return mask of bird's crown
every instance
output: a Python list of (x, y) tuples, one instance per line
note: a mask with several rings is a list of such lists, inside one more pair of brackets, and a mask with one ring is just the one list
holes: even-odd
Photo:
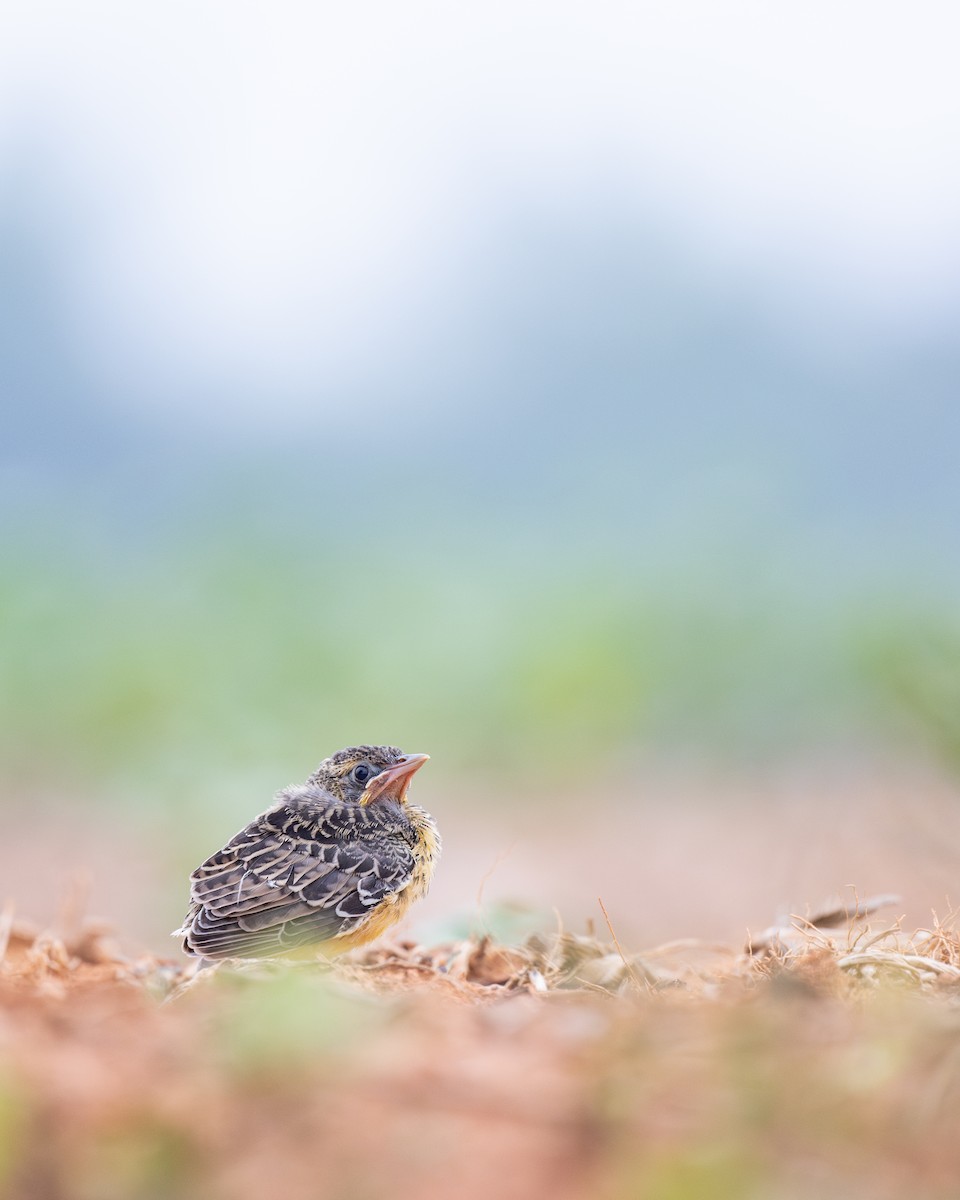
[(340, 750), (322, 761), (306, 783), (320, 786), (342, 801), (366, 805), (381, 797), (391, 797), (401, 803), (405, 800), (410, 778), (427, 759), (426, 755), (405, 755), (398, 747), (361, 745)]

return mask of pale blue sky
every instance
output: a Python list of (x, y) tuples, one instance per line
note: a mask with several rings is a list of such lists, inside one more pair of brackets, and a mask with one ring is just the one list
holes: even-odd
[(410, 404), (390, 383), (457, 349), (498, 254), (512, 253), (503, 230), (519, 221), (582, 232), (614, 222), (667, 242), (712, 295), (735, 292), (797, 338), (848, 340), (857, 351), (946, 331), (960, 307), (960, 75), (956, 68), (960, 10), (952, 3), (663, 3), (308, 4), (170, 3), (162, 5), (26, 1), (5, 4), (0, 37), (0, 179), (40, 242), (56, 233), (54, 282), (74, 336), (108, 403), (150, 408), (160, 419), (190, 417), (197, 386), (245, 428), (298, 424), (363, 393), (368, 404)]

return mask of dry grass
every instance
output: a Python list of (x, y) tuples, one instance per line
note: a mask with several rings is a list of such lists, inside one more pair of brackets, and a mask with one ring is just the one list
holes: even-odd
[(856, 902), (777, 923), (741, 950), (683, 940), (634, 955), (607, 939), (555, 931), (509, 947), (482, 940), (425, 947), (406, 942), (379, 947), (332, 966), (259, 965), (190, 975), (178, 962), (122, 958), (103, 930), (80, 922), (64, 939), (37, 932), (0, 913), (0, 1188), (12, 1200), (251, 1200), (267, 1195), (345, 1200), (517, 1197), (683, 1200), (705, 1197), (820, 1198), (953, 1197), (960, 1182), (960, 1142), (953, 1133), (960, 1104), (960, 940), (953, 919), (907, 934), (898, 923), (877, 924), (878, 903)]

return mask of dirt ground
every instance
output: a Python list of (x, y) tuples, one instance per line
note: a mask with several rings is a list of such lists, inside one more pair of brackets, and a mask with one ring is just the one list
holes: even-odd
[(960, 1182), (960, 1145), (954, 1135), (960, 1094), (960, 937), (944, 927), (908, 935), (822, 913), (822, 928), (795, 922), (744, 954), (701, 945), (667, 946), (643, 959), (596, 940), (554, 935), (507, 947), (481, 940), (429, 947), (395, 941), (332, 967), (263, 965), (186, 975), (180, 965), (146, 955), (124, 960), (91, 928), (68, 944), (4, 920), (0, 972), (0, 1188), (12, 1200), (244, 1200), (277, 1194), (297, 1200), (390, 1195), (402, 1200), (556, 1197), (560, 1200), (680, 1200), (719, 1197), (947, 1200)]
[[(256, 965), (195, 974), (166, 933), (181, 917), (187, 882), (171, 870), (172, 844), (116, 819), (106, 824), (83, 805), (10, 803), (0, 861), (6, 904), (0, 912), (0, 1195), (15, 1200), (329, 1200), (553, 1197), (559, 1200), (901, 1200), (952, 1200), (960, 1190), (960, 938), (949, 909), (960, 855), (960, 796), (951, 782), (921, 770), (849, 770), (710, 782), (662, 774), (633, 779), (612, 802), (560, 801), (552, 824), (536, 809), (462, 796), (444, 812), (442, 797), (420, 795), (440, 820), (447, 845), (434, 889), (408, 931), (334, 965)], [(450, 933), (460, 918), (482, 928), (511, 920), (507, 903), (530, 907), (535, 936)]]

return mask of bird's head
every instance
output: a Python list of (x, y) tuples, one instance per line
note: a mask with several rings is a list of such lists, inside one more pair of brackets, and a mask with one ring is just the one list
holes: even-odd
[(405, 754), (396, 747), (363, 745), (342, 750), (325, 759), (307, 781), (319, 785), (342, 801), (364, 805), (389, 797), (400, 803), (405, 802), (412, 776), (430, 757), (424, 754)]

